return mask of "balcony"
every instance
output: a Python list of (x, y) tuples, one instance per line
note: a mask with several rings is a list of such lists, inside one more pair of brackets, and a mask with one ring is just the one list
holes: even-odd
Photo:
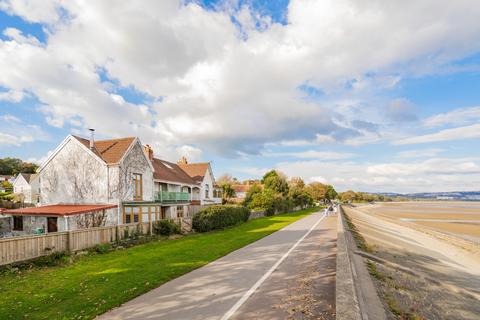
[(174, 192), (160, 191), (162, 192), (158, 192), (155, 196), (155, 200), (156, 202), (165, 203), (183, 203), (190, 202), (190, 194), (187, 192)]

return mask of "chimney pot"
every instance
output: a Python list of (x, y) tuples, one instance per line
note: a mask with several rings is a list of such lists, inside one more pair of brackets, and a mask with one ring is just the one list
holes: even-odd
[(184, 156), (180, 157), (182, 158), (176, 163), (181, 164), (188, 164), (188, 161), (186, 157)]
[(94, 133), (95, 129), (91, 128), (89, 129), (90, 133), (90, 149), (93, 149), (94, 147)]

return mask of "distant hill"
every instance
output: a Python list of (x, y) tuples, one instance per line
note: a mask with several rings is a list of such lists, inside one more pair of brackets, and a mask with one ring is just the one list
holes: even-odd
[(391, 197), (403, 197), (413, 199), (448, 200), (476, 201), (480, 201), (480, 191), (471, 191), (465, 192), (438, 192), (416, 193), (403, 194), (397, 193), (375, 193), (377, 194), (386, 196)]

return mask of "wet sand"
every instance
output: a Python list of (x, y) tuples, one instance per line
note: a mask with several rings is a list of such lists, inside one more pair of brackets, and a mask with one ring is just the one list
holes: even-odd
[(362, 211), (385, 218), (419, 226), (450, 235), (456, 236), (476, 243), (480, 243), (480, 202), (449, 202), (445, 201), (427, 202), (407, 202), (379, 203), (372, 205), (367, 205), (361, 206)]

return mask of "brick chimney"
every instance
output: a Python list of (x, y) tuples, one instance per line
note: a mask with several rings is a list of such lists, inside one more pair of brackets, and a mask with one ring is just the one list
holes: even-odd
[(180, 160), (177, 161), (177, 164), (186, 164), (184, 165), (188, 164), (187, 158), (184, 156), (182, 156)]
[(153, 149), (152, 149), (150, 145), (148, 145), (148, 144), (144, 146), (144, 151), (147, 157), (150, 161), (153, 161), (154, 155)]

